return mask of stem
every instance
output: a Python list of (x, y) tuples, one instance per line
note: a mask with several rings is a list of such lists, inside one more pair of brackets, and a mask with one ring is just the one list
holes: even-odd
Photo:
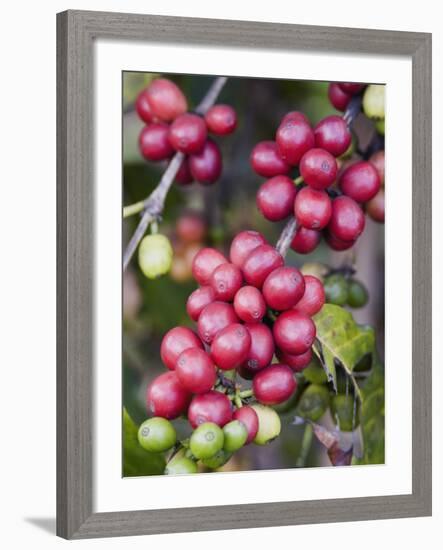
[(244, 390), (239, 392), (238, 395), (240, 398), (245, 398), (252, 397), (253, 395), (253, 390), (251, 389), (247, 390)]
[(304, 182), (304, 178), (301, 176), (299, 176), (293, 180), (295, 185), (297, 186), (303, 183)]
[[(126, 269), (139, 243), (143, 237), (150, 223), (158, 219), (163, 210), (166, 197), (178, 171), (185, 157), (183, 153), (177, 152), (171, 160), (157, 186), (151, 194), (143, 202), (143, 207), (139, 211), (143, 211), (139, 224), (136, 229), (124, 252), (123, 263), (123, 269)], [(223, 87), (226, 83), (228, 77), (217, 77), (213, 82), (205, 96), (197, 107), (196, 112), (202, 115), (214, 104)]]
[(123, 218), (126, 218), (136, 214), (142, 211), (144, 207), (144, 201), (139, 201), (139, 202), (126, 206), (123, 209)]
[(361, 95), (356, 95), (352, 97), (352, 98), (343, 116), (343, 118), (349, 127), (351, 126), (354, 120), (361, 111), (362, 98)]
[(289, 221), (283, 230), (277, 243), (276, 248), (284, 258), (287, 253), (297, 230), (298, 225), (294, 216)]
[(296, 467), (304, 467), (311, 447), (313, 436), (313, 428), (310, 423), (306, 423), (304, 432), (302, 442), (301, 450), (298, 458), (296, 462)]

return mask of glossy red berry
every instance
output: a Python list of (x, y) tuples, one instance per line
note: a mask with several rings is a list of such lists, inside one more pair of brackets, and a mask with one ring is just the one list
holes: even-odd
[(201, 312), (198, 321), (198, 332), (200, 337), (206, 344), (210, 344), (218, 333), (230, 324), (238, 322), (238, 319), (232, 306), (232, 305), (224, 302), (216, 301), (206, 306)]
[(195, 396), (192, 400), (188, 410), (188, 419), (192, 427), (196, 428), (200, 425), (207, 422), (212, 422), (222, 427), (232, 420), (232, 414), (233, 414), (231, 402), (227, 396), (217, 391), (211, 390), (210, 392)]
[(334, 115), (331, 115), (321, 120), (314, 129), (315, 141), (315, 146), (324, 149), (336, 157), (342, 155), (348, 148), (352, 139), (351, 133), (346, 123), (342, 117)]
[(270, 245), (265, 244), (257, 247), (247, 257), (243, 265), (243, 274), (247, 283), (256, 287), (261, 288), (266, 278), (271, 272), (284, 264), (284, 261), (281, 255), (275, 248)]
[(299, 225), (296, 232), (291, 244), (291, 248), (296, 252), (302, 254), (307, 254), (313, 251), (317, 247), (320, 242), (321, 238), (321, 232), (316, 230), (309, 229)]
[(217, 300), (227, 301), (228, 302), (233, 300), (235, 295), (242, 285), (243, 279), (240, 268), (231, 263), (223, 263), (213, 271), (210, 281), (210, 285), (214, 291)]
[(328, 229), (333, 236), (342, 241), (355, 241), (363, 231), (365, 226), (365, 217), (361, 208), (352, 198), (345, 196), (336, 197), (332, 202), (332, 211)]
[(294, 213), (298, 223), (308, 229), (312, 229), (319, 230), (325, 228), (330, 219), (332, 210), (331, 201), (328, 195), (325, 191), (316, 190), (309, 187), (305, 187), (298, 192), (294, 204)]
[(189, 157), (189, 166), (193, 178), (201, 184), (205, 185), (209, 185), (215, 182), (221, 176), (222, 170), (222, 158), (220, 150), (217, 144), (213, 140), (208, 139), (199, 153), (194, 154)]
[(282, 123), (279, 127), (276, 134), (276, 141), (278, 146), (278, 150), (282, 159), (291, 165), (298, 165), (303, 155), (315, 145), (315, 141), (314, 134), (309, 124), (300, 117), (296, 118), (287, 118), (286, 122)]
[(338, 83), (338, 85), (342, 91), (348, 94), (353, 95), (354, 95), (360, 92), (365, 86), (364, 84), (356, 83), (348, 83), (340, 82), (342, 83)]
[(310, 126), (310, 122), (307, 116), (303, 113), (299, 111), (290, 111), (282, 119), (280, 124), (282, 125), (291, 120), (300, 120), (304, 122)]
[(255, 146), (251, 153), (250, 160), (253, 170), (258, 174), (264, 177), (270, 177), (287, 174), (290, 170), (290, 165), (285, 161), (281, 157), (276, 143), (273, 141), (262, 141)]
[(207, 230), (207, 226), (201, 215), (195, 212), (191, 212), (181, 215), (177, 220), (175, 230), (176, 230), (176, 234), (179, 240), (185, 243), (191, 243), (200, 242), (205, 238)]
[(259, 402), (266, 405), (275, 405), (283, 402), (290, 398), (296, 388), (297, 384), (292, 371), (289, 366), (282, 364), (273, 364), (257, 373), (253, 380), (253, 389), (254, 395)]
[(269, 308), (280, 311), (292, 308), (301, 298), (305, 291), (305, 284), (303, 275), (296, 267), (284, 266), (273, 270), (267, 277), (262, 287), (263, 296)]
[(305, 290), (302, 297), (295, 306), (296, 310), (301, 312), (309, 316), (315, 315), (323, 306), (325, 302), (325, 293), (322, 282), (314, 276), (310, 275), (304, 275), (305, 286)]
[(226, 135), (232, 133), (235, 129), (237, 125), (237, 118), (235, 110), (231, 106), (223, 104), (217, 104), (210, 108), (205, 115), (205, 120), (209, 131), (217, 135)]
[(366, 211), (371, 218), (375, 221), (379, 223), (384, 223), (385, 219), (385, 193), (383, 188), (378, 191), (378, 192), (366, 205)]
[(221, 252), (213, 248), (202, 248), (196, 255), (193, 260), (192, 267), (192, 273), (195, 280), (201, 285), (209, 285), (212, 274), (217, 267), (222, 264), (227, 262), (227, 260)]
[(211, 358), (218, 367), (223, 370), (230, 370), (235, 368), (242, 364), (247, 359), (251, 343), (251, 337), (247, 328), (243, 325), (238, 323), (234, 323), (221, 330), (215, 337), (211, 346)]
[(266, 240), (261, 234), (256, 231), (247, 230), (239, 233), (232, 241), (230, 249), (230, 258), (231, 262), (241, 268), (242, 268), (245, 261), (249, 254), (260, 245), (266, 244)]
[(192, 395), (182, 386), (175, 372), (167, 372), (160, 375), (148, 386), (147, 393), (147, 405), (148, 409), (154, 416), (158, 416), (169, 419), (176, 418), (185, 412), (189, 404)]
[(266, 312), (266, 304), (262, 294), (255, 286), (244, 286), (238, 290), (234, 298), (234, 310), (239, 318), (246, 323), (257, 323), (261, 321)]
[(189, 392), (199, 394), (208, 392), (213, 386), (216, 380), (216, 375), (215, 366), (208, 354), (204, 350), (196, 348), (190, 348), (181, 353), (177, 361), (175, 371), (180, 382), (185, 389)]
[(141, 120), (148, 124), (152, 122), (154, 117), (149, 103), (147, 89), (143, 89), (138, 95), (135, 103), (135, 108), (137, 113)]
[(156, 123), (152, 123), (144, 127), (140, 133), (139, 138), (139, 146), (141, 154), (148, 160), (153, 161), (157, 161), (164, 160), (172, 156), (174, 152), (169, 142), (168, 137), (169, 127), (164, 123), (158, 122)]
[(342, 251), (350, 249), (355, 243), (355, 240), (347, 241), (342, 240), (338, 238), (330, 232), (325, 232), (325, 239), (330, 248), (337, 251)]
[(367, 202), (375, 196), (380, 188), (380, 179), (377, 170), (370, 162), (364, 161), (360, 161), (349, 166), (341, 175), (339, 185), (343, 193), (358, 202)]
[(190, 184), (194, 181), (189, 167), (189, 161), (187, 157), (183, 159), (183, 160), (181, 165), (176, 174), (175, 179), (176, 183), (182, 186), (185, 186)]
[(203, 344), (193, 330), (186, 327), (179, 326), (171, 329), (165, 334), (162, 340), (160, 351), (162, 361), (167, 368), (174, 371), (177, 360), (180, 354), (187, 349), (192, 348), (196, 348), (203, 349)]
[(308, 366), (311, 361), (312, 357), (312, 351), (310, 347), (306, 352), (297, 355), (285, 353), (280, 350), (277, 350), (276, 354), (279, 361), (284, 364), (289, 366), (294, 372), (300, 372)]
[(306, 352), (312, 345), (314, 341), (316, 333), (315, 325), (309, 316), (295, 310), (289, 310), (280, 314), (274, 324), (273, 329), (274, 339), (276, 344), (283, 352), (296, 355)]
[(265, 218), (271, 221), (279, 221), (284, 219), (292, 213), (294, 200), (296, 195), (296, 188), (293, 181), (288, 176), (280, 175), (272, 178), (263, 183), (259, 189), (256, 197), (257, 207)]
[(202, 310), (209, 304), (215, 301), (215, 295), (214, 291), (211, 286), (203, 286), (196, 289), (188, 298), (186, 306), (187, 312), (189, 316), (192, 320), (197, 321)]
[(259, 423), (257, 414), (253, 408), (248, 406), (244, 406), (240, 408), (235, 410), (233, 414), (233, 419), (238, 420), (243, 423), (247, 430), (248, 434), (246, 444), (251, 443), (254, 439), (258, 431)]
[(275, 348), (272, 333), (268, 326), (263, 323), (245, 324), (250, 334), (251, 338), (251, 344), (248, 356), (243, 365), (246, 370), (252, 373), (254, 373), (266, 367), (271, 363), (274, 353)]
[(187, 108), (187, 102), (185, 97), (180, 89), (176, 84), (169, 80), (160, 78), (153, 81), (149, 86), (147, 90), (147, 97), (153, 115), (164, 121), (169, 122), (186, 112)]
[(313, 148), (304, 154), (300, 162), (300, 173), (303, 178), (305, 183), (314, 189), (321, 190), (325, 189), (334, 183), (337, 175), (337, 163), (334, 157), (328, 152), (323, 149), (317, 148)]
[(345, 92), (341, 88), (338, 83), (330, 83), (328, 89), (328, 96), (330, 101), (334, 108), (340, 111), (344, 112), (346, 109), (351, 99), (351, 95)]
[(198, 153), (202, 149), (207, 137), (207, 129), (204, 120), (198, 115), (191, 113), (185, 113), (176, 118), (169, 128), (169, 139), (170, 143), (175, 150), (188, 154)]

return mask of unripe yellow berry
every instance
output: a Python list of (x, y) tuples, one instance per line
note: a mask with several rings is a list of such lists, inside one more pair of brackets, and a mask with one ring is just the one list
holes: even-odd
[(173, 255), (173, 250), (169, 240), (166, 236), (159, 234), (149, 235), (144, 237), (140, 244), (138, 254), (138, 259), (140, 268), (146, 277), (150, 279), (153, 279), (167, 273), (171, 267)]
[(363, 110), (367, 117), (376, 120), (384, 120), (385, 116), (385, 85), (369, 85), (366, 89), (363, 96)]

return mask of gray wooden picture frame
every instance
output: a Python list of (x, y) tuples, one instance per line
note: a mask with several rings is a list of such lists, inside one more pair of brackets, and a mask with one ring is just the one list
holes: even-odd
[[(431, 515), (431, 34), (419, 33), (279, 24), (80, 11), (67, 11), (57, 15), (57, 352), (57, 534), (67, 539), (242, 528), (422, 516)], [(96, 38), (218, 45), (228, 44), (239, 47), (408, 56), (412, 60), (413, 112), (413, 298), (412, 494), (389, 496), (174, 509), (144, 510), (125, 512), (93, 513), (92, 453), (93, 449), (92, 414), (93, 384), (93, 232), (93, 43)]]

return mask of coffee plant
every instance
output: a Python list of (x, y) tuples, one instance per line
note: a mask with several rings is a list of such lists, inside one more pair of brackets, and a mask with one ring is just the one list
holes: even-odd
[[(331, 82), (326, 93), (332, 106), (344, 115), (330, 114), (312, 126), (305, 113), (290, 110), (277, 122), (273, 139), (255, 143), (249, 158), (253, 172), (266, 179), (256, 191), (257, 209), (268, 222), (287, 222), (276, 242), (270, 242), (262, 232), (250, 227), (234, 234), (227, 252), (206, 244), (213, 239), (203, 212), (186, 208), (176, 220), (172, 241), (160, 231), (165, 200), (174, 180), (179, 187), (187, 187), (194, 181), (206, 187), (219, 180), (222, 170), (222, 152), (213, 137), (232, 135), (238, 124), (236, 111), (229, 105), (215, 102), (227, 79), (217, 78), (197, 108), (190, 112), (185, 94), (173, 81), (158, 77), (139, 93), (134, 106), (144, 125), (139, 134), (139, 153), (149, 162), (169, 162), (158, 185), (147, 199), (125, 208), (124, 216), (140, 214), (140, 221), (124, 253), (124, 269), (138, 248), (138, 266), (146, 278), (154, 279), (169, 272), (173, 280), (181, 282), (191, 279), (198, 285), (186, 298), (187, 321), (164, 332), (159, 351), (165, 371), (149, 383), (145, 399), (149, 417), (137, 426), (124, 411), (125, 475), (132, 475), (139, 465), (155, 456), (150, 473), (181, 474), (216, 470), (225, 466), (238, 451), (248, 445), (266, 446), (281, 436), (283, 415), (292, 414), (294, 427), (302, 424), (304, 431), (296, 466), (304, 467), (313, 439), (326, 450), (331, 465), (383, 462), (383, 442), (370, 436), (376, 431), (383, 434), (383, 369), (376, 350), (374, 329), (356, 322), (351, 311), (366, 306), (371, 299), (354, 266), (352, 251), (365, 229), (367, 216), (377, 223), (384, 223), (384, 86)], [(322, 241), (333, 251), (347, 251), (340, 267), (331, 267), (315, 261), (296, 267), (285, 260), (290, 249), (303, 256), (314, 252)], [(362, 116), (377, 128), (369, 144), (362, 151), (353, 133), (353, 125)], [(364, 448), (357, 450), (356, 435), (360, 433)], [(322, 421), (328, 413), (331, 423)], [(138, 476), (145, 473), (141, 465)]]

